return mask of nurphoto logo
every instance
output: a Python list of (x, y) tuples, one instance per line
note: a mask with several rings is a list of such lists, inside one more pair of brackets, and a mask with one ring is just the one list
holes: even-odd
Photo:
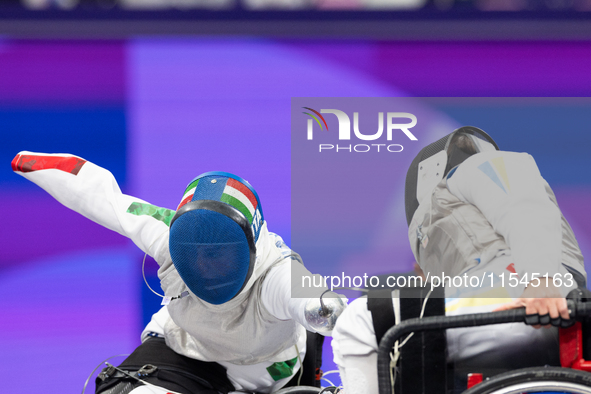
[[(353, 133), (355, 139), (363, 141), (375, 141), (381, 138), (384, 133), (384, 123), (386, 123), (386, 141), (392, 141), (394, 133), (402, 132), (408, 139), (416, 141), (417, 139), (410, 129), (417, 125), (417, 117), (411, 113), (403, 112), (387, 112), (384, 117), (384, 112), (378, 112), (378, 131), (372, 134), (365, 134), (360, 131), (359, 122), (359, 112), (353, 112)], [(318, 111), (308, 107), (302, 107), (310, 112), (302, 112), (309, 116), (307, 120), (307, 140), (314, 140), (314, 124), (317, 124), (321, 131), (329, 132), (328, 124), (322, 114), (332, 114), (337, 117), (338, 125), (338, 141), (347, 141), (352, 139), (350, 117), (343, 111), (335, 109), (321, 109)], [(319, 152), (327, 151), (340, 152), (355, 152), (362, 153), (371, 151), (384, 152), (402, 152), (403, 146), (399, 144), (376, 143), (344, 144), (319, 144)]]

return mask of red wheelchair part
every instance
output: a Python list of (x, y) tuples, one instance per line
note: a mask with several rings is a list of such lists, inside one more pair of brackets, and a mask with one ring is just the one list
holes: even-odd
[(560, 328), (559, 333), (560, 359), (562, 367), (589, 372), (591, 372), (591, 361), (585, 360), (583, 356), (583, 343), (582, 326), (581, 322), (576, 322), (574, 325), (568, 328)]
[[(560, 360), (562, 368), (568, 368), (587, 372), (591, 372), (591, 361), (583, 359), (583, 339), (582, 326), (581, 322), (576, 322), (574, 325), (568, 328), (559, 328), (559, 344)], [(477, 384), (482, 382), (482, 374), (478, 373), (472, 373), (468, 375), (467, 389), (469, 389)]]
[(481, 373), (470, 373), (468, 374), (467, 383), (467, 389), (469, 389), (477, 384), (482, 382), (483, 380), (483, 374)]

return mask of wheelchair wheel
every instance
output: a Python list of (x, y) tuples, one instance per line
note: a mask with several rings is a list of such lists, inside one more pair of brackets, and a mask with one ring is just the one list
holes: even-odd
[(533, 367), (507, 372), (493, 377), (482, 382), (467, 390), (462, 394), (511, 394), (532, 393), (550, 393), (591, 394), (591, 373), (564, 368), (554, 367)]

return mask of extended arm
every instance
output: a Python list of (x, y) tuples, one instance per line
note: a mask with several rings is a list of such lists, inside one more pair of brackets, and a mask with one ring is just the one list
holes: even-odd
[(137, 198), (122, 193), (114, 177), (109, 171), (83, 159), (69, 154), (47, 154), (22, 151), (12, 161), (12, 170), (33, 182), (45, 190), (63, 205), (108, 228), (130, 238), (140, 249), (154, 257), (157, 261), (162, 262), (168, 252), (168, 226), (174, 214), (174, 211), (153, 206)]
[(546, 275), (550, 278), (548, 285), (533, 286), (531, 282), (526, 288), (521, 298), (498, 309), (500, 310), (525, 306), (528, 314), (548, 315), (553, 318), (561, 317), (569, 318), (564, 297), (569, 290), (556, 288), (552, 282), (554, 275), (566, 272), (561, 264), (562, 248), (562, 231), (560, 210), (550, 199), (545, 189), (545, 183), (532, 157), (526, 153), (503, 152), (487, 152), (473, 156), (460, 165), (447, 181), (448, 188), (457, 197), (478, 207), (497, 233), (503, 236), (511, 251), (516, 271), (520, 278), (527, 276), (527, 280), (532, 281), (532, 274)]
[[(346, 299), (338, 298), (333, 292), (322, 297), (326, 313), (321, 312), (320, 295), (328, 289), (324, 286), (316, 288), (303, 288), (296, 283), (292, 283), (292, 278), (314, 277), (300, 262), (290, 263), (290, 258), (270, 269), (263, 283), (262, 296), (263, 305), (272, 315), (281, 320), (293, 319), (305, 327), (308, 331), (317, 332), (323, 335), (331, 335), (334, 324), (346, 307)], [(316, 283), (321, 283), (322, 277), (316, 274)]]

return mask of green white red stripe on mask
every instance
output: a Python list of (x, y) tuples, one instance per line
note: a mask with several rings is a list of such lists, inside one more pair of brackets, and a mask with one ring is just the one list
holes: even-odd
[(251, 224), (256, 209), (258, 205), (256, 198), (250, 189), (240, 182), (229, 177), (220, 200), (232, 206), (240, 211), (248, 220)]
[[(177, 210), (189, 202), (194, 200), (195, 193), (198, 192), (200, 199), (205, 199), (223, 202), (232, 206), (241, 212), (252, 225), (253, 218), (258, 207), (258, 202), (256, 196), (250, 188), (238, 180), (225, 176), (220, 176), (206, 175), (208, 176), (196, 179), (188, 185)], [(204, 192), (208, 187), (209, 182), (217, 183), (217, 187), (213, 187), (209, 190)], [(206, 182), (201, 185), (200, 182)]]
[(191, 201), (194, 195), (196, 188), (197, 184), (198, 184), (200, 179), (196, 179), (188, 185), (181, 201), (177, 208), (177, 210), (190, 201)]

